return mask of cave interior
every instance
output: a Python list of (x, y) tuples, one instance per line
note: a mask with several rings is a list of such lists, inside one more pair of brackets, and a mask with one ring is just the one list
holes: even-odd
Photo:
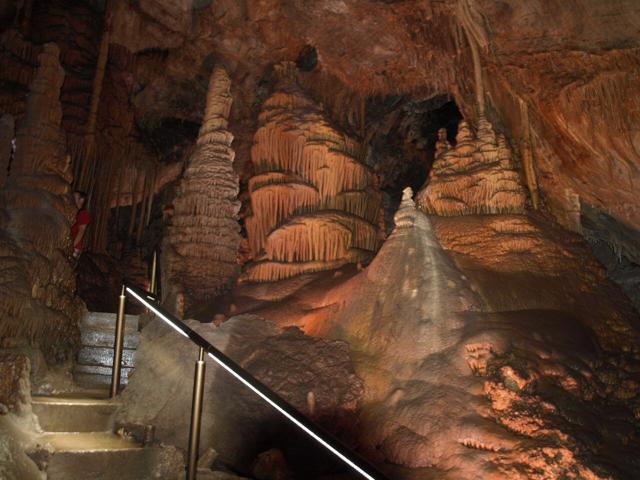
[(485, 0), (299, 0), (0, 0), (0, 477), (10, 480), (138, 479), (436, 479), (640, 479), (640, 96), (640, 4), (634, 0), (517, 1)]

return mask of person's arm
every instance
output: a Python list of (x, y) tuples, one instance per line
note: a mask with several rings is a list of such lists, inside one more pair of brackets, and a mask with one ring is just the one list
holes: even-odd
[(74, 249), (79, 242), (81, 242), (85, 234), (87, 226), (87, 224), (82, 224), (78, 226), (78, 231), (74, 239), (73, 240), (73, 245)]

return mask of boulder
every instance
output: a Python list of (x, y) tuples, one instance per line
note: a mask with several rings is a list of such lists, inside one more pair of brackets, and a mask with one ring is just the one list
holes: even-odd
[[(363, 383), (354, 373), (348, 346), (342, 342), (307, 337), (297, 328), (282, 329), (251, 314), (230, 318), (220, 326), (189, 321), (188, 325), (303, 413), (310, 413), (309, 393), (313, 392), (313, 417), (334, 432), (339, 433), (353, 424), (354, 413), (363, 394)], [(196, 345), (179, 335), (159, 320), (155, 320), (143, 329), (136, 360), (136, 368), (121, 396), (123, 406), (118, 415), (118, 424), (155, 424), (156, 439), (186, 449), (188, 438), (194, 367), (198, 352)], [(207, 365), (200, 449), (204, 451), (210, 447), (220, 454), (218, 459), (248, 473), (252, 461), (267, 447), (281, 448), (287, 455), (287, 450), (302, 449), (318, 451), (321, 447), (287, 425), (281, 415), (211, 360), (207, 358)]]

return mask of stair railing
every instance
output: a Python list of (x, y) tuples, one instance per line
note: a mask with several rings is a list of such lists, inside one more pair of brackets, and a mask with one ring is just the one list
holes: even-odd
[(361, 476), (369, 480), (383, 480), (387, 478), (371, 464), (349, 449), (333, 436), (307, 418), (287, 402), (179, 319), (163, 308), (154, 294), (146, 291), (131, 283), (125, 282), (122, 286), (119, 303), (116, 325), (112, 378), (110, 395), (113, 399), (118, 393), (120, 383), (126, 295), (128, 295), (140, 303), (180, 334), (192, 341), (199, 348), (198, 357), (195, 366), (194, 382), (188, 451), (187, 480), (195, 480), (196, 476), (203, 400), (205, 371), (205, 353), (220, 366), (281, 414), (289, 421), (316, 441)]

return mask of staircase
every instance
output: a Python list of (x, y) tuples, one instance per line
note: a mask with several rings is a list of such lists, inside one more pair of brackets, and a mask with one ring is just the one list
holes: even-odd
[[(74, 381), (80, 385), (91, 386), (110, 385), (113, 361), (113, 352), (115, 337), (116, 313), (90, 312), (82, 321), (80, 326), (81, 334), (81, 346), (74, 369)], [(123, 366), (121, 376), (121, 384), (127, 384), (129, 375), (134, 368), (135, 352), (139, 342), (138, 322), (139, 318), (137, 315), (125, 315), (125, 328), (123, 358)]]
[(38, 442), (38, 448), (29, 454), (49, 480), (118, 480), (177, 479), (184, 474), (184, 459), (182, 453), (173, 447), (144, 444), (132, 439), (127, 439), (113, 433), (115, 412), (120, 405), (116, 402), (99, 398), (91, 398), (91, 393), (95, 396), (107, 396), (107, 390), (100, 392), (83, 392), (84, 399), (71, 396), (50, 397), (42, 396), (33, 397), (32, 406), (44, 432)]

